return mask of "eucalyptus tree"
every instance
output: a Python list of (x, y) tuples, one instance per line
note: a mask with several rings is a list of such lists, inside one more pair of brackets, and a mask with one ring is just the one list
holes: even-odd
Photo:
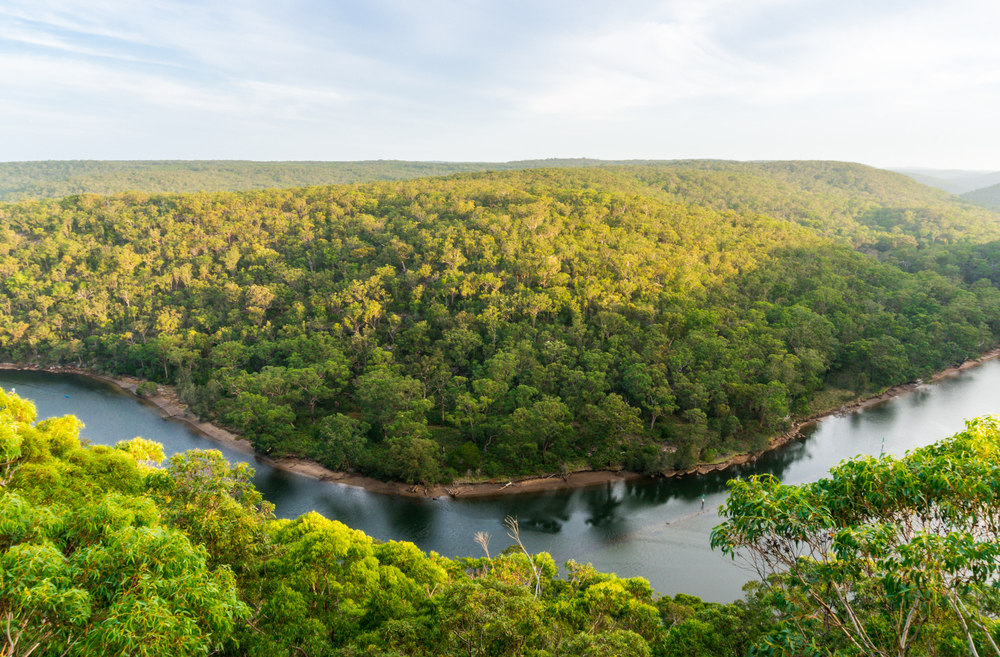
[(228, 566), (216, 566), (205, 548), (180, 529), (165, 524), (154, 500), (144, 494), (146, 476), (163, 455), (159, 445), (138, 439), (112, 446), (83, 447), (78, 436), (81, 423), (73, 417), (48, 419), (35, 425), (34, 405), (0, 390), (0, 448), (6, 461), (6, 476), (0, 487), (0, 653), (12, 656), (81, 655), (206, 655), (221, 649), (237, 625), (250, 614), (240, 598), (234, 575)]
[(771, 475), (732, 481), (728, 498), (720, 512), (728, 520), (713, 531), (712, 546), (731, 556), (747, 558), (770, 588), (771, 600), (783, 620), (783, 631), (771, 637), (774, 644), (796, 640), (800, 647), (813, 643), (842, 650), (847, 654), (897, 655), (921, 654), (936, 646), (963, 644), (970, 654), (1000, 654), (994, 638), (1000, 630), (997, 579), (1000, 570), (1000, 469), (996, 465), (1000, 449), (1000, 422), (993, 416), (968, 421), (964, 431), (933, 445), (909, 452), (902, 457), (863, 457), (841, 463), (825, 479), (802, 485), (783, 485)]

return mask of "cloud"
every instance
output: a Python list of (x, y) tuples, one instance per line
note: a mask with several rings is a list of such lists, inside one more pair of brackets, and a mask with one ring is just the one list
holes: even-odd
[(239, 104), (226, 94), (152, 75), (111, 69), (85, 61), (68, 61), (50, 58), (5, 55), (0, 57), (0, 77), (9, 95), (55, 96), (67, 101), (89, 101), (99, 106), (113, 106), (115, 102), (125, 101), (161, 108), (177, 107), (204, 111), (227, 112), (237, 109)]
[[(235, 139), (231, 151), (219, 140), (217, 157), (243, 156), (251, 134), (256, 148), (274, 148), (266, 157), (280, 159), (333, 150), (356, 158), (409, 156), (427, 159), (496, 159), (507, 156), (671, 157), (681, 149), (695, 155), (769, 157), (781, 152), (820, 155), (852, 148), (856, 159), (879, 157), (894, 148), (904, 160), (916, 154), (904, 136), (921, 130), (939, 143), (977, 133), (982, 160), (1000, 151), (991, 115), (1000, 86), (1000, 7), (979, 0), (863, 2), (859, 0), (641, 0), (554, 2), (454, 0), (291, 1), (279, 4), (247, 1), (8, 0), (0, 9), (0, 82), (6, 88), (0, 118), (18, 121), (34, 106), (36, 121), (0, 129), (0, 138), (28, 128), (34, 139), (5, 142), (30, 145), (65, 137), (68, 122), (113, 133), (148, 136), (146, 144), (69, 129), (79, 150), (92, 149), (93, 157), (145, 157), (143, 149), (202, 150), (207, 129)], [(129, 144), (129, 153), (110, 153), (106, 144)]]
[(1000, 41), (989, 36), (999, 16), (997, 9), (974, 12), (955, 7), (919, 7), (887, 16), (876, 12), (837, 21), (813, 20), (787, 27), (782, 33), (739, 34), (732, 24), (749, 20), (747, 14), (773, 12), (789, 6), (780, 2), (702, 2), (674, 4), (667, 16), (649, 16), (612, 26), (605, 31), (574, 34), (562, 39), (547, 67), (536, 67), (522, 88), (499, 87), (494, 93), (514, 98), (521, 111), (601, 118), (636, 108), (661, 106), (692, 99), (775, 105), (863, 94), (880, 97), (902, 92), (907, 97), (926, 97), (939, 90), (975, 88), (997, 83)]
[(527, 113), (560, 114), (580, 114), (597, 118), (607, 117), (623, 110), (652, 106), (692, 98), (723, 95), (743, 86), (748, 78), (760, 76), (760, 65), (735, 56), (713, 40), (707, 26), (698, 22), (649, 22), (621, 26), (611, 33), (569, 38), (560, 47), (560, 62), (538, 76), (528, 94), (520, 102)]

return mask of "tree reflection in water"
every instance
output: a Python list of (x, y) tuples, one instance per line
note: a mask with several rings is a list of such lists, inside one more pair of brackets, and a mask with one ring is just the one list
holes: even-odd
[(552, 518), (542, 518), (536, 517), (519, 521), (520, 528), (524, 531), (552, 534), (556, 534), (560, 532), (562, 528), (562, 523)]
[(523, 531), (551, 534), (556, 534), (560, 532), (564, 523), (571, 518), (575, 504), (575, 495), (568, 495), (561, 491), (553, 491), (535, 495), (513, 496), (505, 496), (499, 499), (498, 509), (499, 517), (505, 517), (509, 516), (517, 518)]
[[(435, 533), (435, 519), (438, 514), (438, 507), (434, 505), (432, 501), (417, 500), (407, 504), (388, 504), (384, 506), (384, 511), (390, 531), (390, 535), (396, 540), (406, 540), (419, 543), (425, 541)], [(406, 536), (405, 539), (394, 538), (398, 536)]]
[(619, 516), (618, 512), (624, 501), (615, 495), (615, 485), (610, 483), (598, 488), (587, 489), (582, 492), (587, 512), (586, 524), (595, 527), (606, 527), (623, 522), (625, 518)]
[[(711, 497), (727, 493), (726, 483), (731, 479), (761, 474), (770, 474), (781, 479), (794, 463), (805, 457), (811, 437), (807, 436), (789, 443), (748, 463), (701, 475), (689, 475), (631, 480), (618, 484), (609, 484), (596, 492), (592, 489), (583, 489), (589, 516), (586, 523), (595, 526), (604, 525), (613, 520), (620, 507), (627, 509), (637, 509), (662, 506), (674, 499), (685, 502), (697, 502), (704, 496)], [(615, 493), (621, 493), (621, 498), (616, 498)]]
[(791, 467), (798, 461), (806, 457), (809, 445), (815, 432), (814, 428), (810, 427), (803, 430), (805, 436), (792, 441), (779, 448), (763, 454), (754, 461), (743, 465), (736, 471), (743, 477), (764, 474), (769, 474), (783, 480)]
[(594, 487), (581, 488), (571, 492), (555, 491), (533, 495), (507, 496), (492, 500), (496, 517), (516, 516), (523, 531), (551, 535), (558, 534), (575, 513), (582, 514), (586, 525), (603, 531), (598, 532), (603, 542), (620, 540), (628, 531), (628, 520), (633, 512), (664, 506), (673, 499), (688, 504), (696, 504), (705, 496), (717, 506), (719, 497), (726, 494), (726, 484), (730, 479), (767, 473), (781, 478), (795, 462), (806, 456), (810, 437), (807, 435), (749, 463), (702, 475), (688, 475), (677, 477), (660, 477), (609, 483)]

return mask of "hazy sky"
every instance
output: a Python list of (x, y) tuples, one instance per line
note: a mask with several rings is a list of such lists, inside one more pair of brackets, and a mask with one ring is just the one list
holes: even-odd
[(633, 158), (840, 159), (877, 165), (1000, 170), (1000, 2), (991, 1), (847, 0), (552, 0), (459, 1), (383, 0), (184, 1), (158, 0), (0, 0), (0, 160), (75, 159), (385, 159), (497, 161), (551, 157)]

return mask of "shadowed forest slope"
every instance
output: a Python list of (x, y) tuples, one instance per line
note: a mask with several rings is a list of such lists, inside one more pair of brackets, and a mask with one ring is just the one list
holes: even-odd
[(1000, 184), (999, 184), (965, 193), (962, 197), (970, 202), (995, 211), (1000, 210)]

